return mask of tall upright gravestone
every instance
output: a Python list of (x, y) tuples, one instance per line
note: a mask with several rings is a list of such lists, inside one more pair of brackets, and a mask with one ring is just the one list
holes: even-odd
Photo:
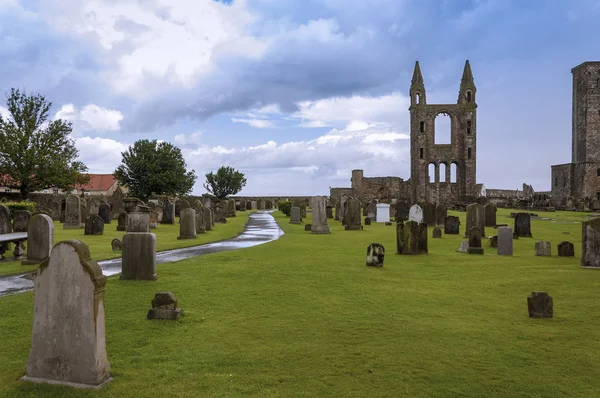
[(487, 203), (484, 208), (485, 218), (485, 226), (488, 227), (492, 227), (496, 226), (497, 223), (496, 218), (497, 209), (495, 205), (491, 203)]
[(484, 206), (478, 203), (467, 205), (466, 226), (466, 234), (470, 235), (471, 228), (478, 227), (480, 236), (485, 236), (485, 219)]
[(429, 226), (435, 226), (436, 224), (436, 208), (435, 204), (431, 203), (426, 203), (423, 209), (423, 222), (427, 224)]
[(514, 231), (516, 236), (521, 237), (532, 237), (531, 231), (531, 227), (530, 214), (528, 213), (516, 213), (514, 221)]
[(111, 212), (111, 206), (105, 203), (101, 203), (99, 206), (98, 212), (99, 218), (100, 216), (105, 224), (110, 224), (112, 219)]
[(80, 198), (75, 195), (67, 195), (65, 203), (65, 209), (64, 213), (65, 219), (63, 226), (64, 229), (77, 229), (81, 228), (81, 211)]
[(399, 222), (396, 226), (396, 232), (397, 254), (407, 255), (414, 254), (424, 254), (428, 253), (428, 242), (427, 229), (428, 227), (426, 223), (418, 223), (414, 221), (409, 221), (405, 223)]
[(329, 227), (327, 223), (326, 204), (326, 196), (317, 196), (312, 198), (311, 206), (312, 208), (312, 221), (311, 234), (327, 234), (331, 233)]
[(582, 241), (581, 262), (581, 266), (585, 268), (600, 268), (600, 217), (598, 217), (582, 223)]
[(54, 224), (52, 219), (48, 215), (42, 214), (38, 214), (31, 217), (28, 224), (28, 239), (27, 258), (21, 261), (22, 265), (38, 264), (48, 259), (50, 255), (54, 242)]
[(31, 212), (24, 210), (16, 210), (13, 215), (13, 232), (26, 232), (28, 223), (31, 217)]
[(180, 213), (180, 234), (177, 239), (193, 239), (197, 238), (196, 227), (196, 211), (192, 208), (183, 208)]
[(60, 220), (61, 212), (61, 207), (59, 202), (57, 201), (52, 201), (49, 203), (49, 207), (51, 211), (51, 215), (52, 219), (58, 221)]
[(149, 206), (139, 205), (137, 198), (127, 198), (124, 205), (127, 216), (126, 234), (123, 236), (122, 245), (122, 267), (121, 280), (156, 280), (156, 235), (150, 232), (150, 223)]
[(175, 220), (176, 216), (175, 213), (175, 203), (170, 199), (169, 198), (165, 198), (163, 204), (163, 215), (161, 223), (166, 224), (175, 224)]
[(364, 228), (361, 224), (361, 218), (360, 203), (358, 199), (352, 198), (348, 198), (344, 204), (344, 212), (343, 217), (345, 220), (345, 230), (361, 230)]
[(25, 375), (21, 380), (39, 383), (65, 384), (77, 387), (100, 388), (110, 381), (110, 365), (107, 358), (105, 336), (104, 293), (106, 278), (98, 264), (91, 259), (89, 249), (85, 244), (77, 240), (61, 241), (53, 248), (49, 259), (41, 264), (34, 282), (34, 304), (32, 328), (32, 342)]

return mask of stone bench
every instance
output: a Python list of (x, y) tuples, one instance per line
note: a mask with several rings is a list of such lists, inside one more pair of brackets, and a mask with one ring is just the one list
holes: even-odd
[(14, 232), (16, 233), (0, 234), (0, 260), (7, 260), (4, 254), (5, 254), (7, 245), (4, 245), (4, 243), (15, 243), (15, 248), (13, 253), (15, 260), (19, 260), (19, 257), (25, 254), (25, 251), (23, 246), (23, 242), (27, 240), (28, 236), (27, 232)]

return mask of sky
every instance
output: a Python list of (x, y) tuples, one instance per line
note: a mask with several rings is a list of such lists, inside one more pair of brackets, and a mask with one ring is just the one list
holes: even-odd
[[(464, 62), (469, 59), (477, 88), (477, 181), (489, 189), (520, 189), (525, 182), (538, 191), (550, 190), (551, 165), (571, 162), (571, 68), (583, 62), (600, 60), (600, 0), (227, 0), (0, 0), (0, 91), (7, 93), (12, 88), (44, 94), (52, 103), (52, 116), (73, 122), (73, 138), (90, 173), (112, 173), (122, 160), (122, 153), (139, 138), (169, 141), (181, 149), (188, 166), (198, 177), (192, 194), (204, 194), (205, 174), (227, 164), (245, 173), (247, 184), (239, 195), (328, 195), (330, 187), (350, 187), (351, 169), (363, 169), (366, 177), (387, 176), (410, 177), (408, 92), (415, 61), (420, 63), (429, 103), (456, 103)], [(4, 98), (0, 98), (0, 112), (6, 113)]]

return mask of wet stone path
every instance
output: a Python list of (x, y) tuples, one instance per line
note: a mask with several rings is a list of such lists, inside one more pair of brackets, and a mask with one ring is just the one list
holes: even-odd
[[(165, 251), (157, 253), (156, 258), (157, 264), (178, 261), (206, 254), (214, 253), (255, 246), (273, 241), (279, 238), (283, 233), (274, 219), (269, 212), (258, 211), (251, 214), (243, 232), (237, 237), (217, 242), (196, 246)], [(21, 275), (0, 277), (0, 297), (3, 296), (25, 292), (33, 289), (33, 281)], [(103, 271), (104, 275), (110, 276), (121, 273), (121, 258), (116, 259), (99, 261), (98, 262)]]

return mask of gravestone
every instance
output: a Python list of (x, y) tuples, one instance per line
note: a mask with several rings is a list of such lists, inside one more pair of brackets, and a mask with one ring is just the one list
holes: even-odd
[(466, 225), (466, 232), (470, 233), (472, 227), (478, 227), (480, 236), (485, 236), (485, 221), (484, 208), (480, 203), (476, 203), (467, 206)]
[(75, 195), (67, 195), (65, 202), (65, 208), (64, 212), (65, 220), (63, 226), (64, 229), (77, 229), (81, 228), (81, 213), (80, 198)]
[(487, 203), (484, 208), (485, 226), (488, 227), (492, 227), (496, 226), (496, 215), (497, 209), (495, 205), (491, 203)]
[(149, 211), (149, 220), (150, 224), (149, 225), (150, 229), (157, 229), (158, 225), (158, 217), (159, 213), (158, 213), (151, 208)]
[(239, 211), (243, 211), (242, 208), (242, 202), (240, 201), (236, 201), (235, 204), (235, 208), (236, 212)]
[(104, 203), (99, 199), (97, 198), (91, 198), (88, 203), (87, 205), (88, 211), (88, 215), (98, 215), (100, 206)]
[(268, 200), (266, 201), (265, 202), (265, 209), (267, 210), (271, 210), (273, 209), (273, 205), (272, 201)]
[(175, 204), (172, 200), (168, 198), (164, 198), (163, 205), (163, 214), (161, 223), (164, 224), (175, 224), (176, 215), (175, 214)]
[(390, 205), (386, 203), (378, 203), (376, 206), (376, 222), (381, 222), (385, 223), (390, 221)]
[[(0, 203), (0, 234), (7, 234), (12, 232), (12, 227), (10, 213), (9, 209), (4, 205)], [(2, 249), (0, 249), (3, 253), (10, 249), (10, 242), (1, 242)]]
[(178, 303), (174, 295), (170, 292), (157, 292), (155, 296), (151, 303), (152, 307), (147, 314), (147, 319), (175, 320), (179, 318), (182, 313), (181, 309), (177, 307)]
[(418, 223), (418, 224), (423, 222), (423, 210), (417, 203), (410, 208), (408, 220), (411, 221)]
[(326, 216), (328, 219), (332, 219), (333, 217), (333, 210), (332, 206), (326, 206)]
[(367, 205), (366, 210), (366, 216), (372, 220), (375, 220), (376, 218), (377, 209), (376, 205), (377, 206), (376, 202), (372, 201)]
[(212, 229), (212, 213), (210, 208), (205, 206), (203, 209), (204, 213), (204, 227), (205, 231), (211, 231)]
[(423, 221), (421, 221), (425, 223), (429, 226), (435, 226), (436, 224), (436, 208), (435, 204), (431, 203), (426, 203), (423, 209)]
[(468, 253), (469, 243), (469, 241), (468, 240), (464, 240), (461, 242), (461, 246), (457, 250), (457, 252), (462, 253)]
[(27, 258), (21, 261), (21, 265), (28, 265), (41, 263), (49, 258), (54, 242), (54, 224), (52, 219), (48, 215), (38, 214), (31, 217), (28, 224), (28, 239)]
[(482, 248), (481, 233), (479, 227), (473, 226), (469, 231), (469, 243), (468, 254), (484, 254), (484, 249)]
[(101, 217), (105, 224), (110, 224), (112, 218), (110, 205), (109, 205), (105, 203), (101, 203), (98, 210), (98, 215)]
[(254, 201), (251, 201), (251, 209), (254, 210), (258, 208), (258, 202), (256, 200), (252, 200)]
[(290, 212), (290, 223), (293, 224), (301, 224), (302, 218), (301, 220), (301, 215), (300, 208), (299, 208), (296, 206), (292, 206)]
[(498, 227), (498, 241), (497, 245), (498, 251), (498, 255), (504, 255), (513, 256), (513, 233), (512, 228), (508, 227)]
[(567, 241), (563, 241), (559, 243), (558, 248), (558, 254), (559, 256), (568, 257), (572, 257), (575, 255), (574, 252), (574, 247), (573, 243)]
[(444, 222), (444, 234), (448, 235), (451, 234), (459, 234), (460, 228), (460, 221), (459, 217), (455, 216), (446, 216)]
[(385, 250), (383, 245), (376, 243), (372, 243), (367, 247), (366, 264), (368, 266), (374, 266), (383, 267), (384, 264)]
[(197, 239), (196, 228), (196, 213), (194, 209), (190, 208), (185, 208), (181, 210), (180, 217), (180, 234), (177, 239), (179, 240), (186, 239)]
[(84, 235), (102, 235), (104, 231), (104, 223), (102, 219), (98, 215), (92, 214), (85, 219)]
[(395, 207), (396, 212), (395, 216), (395, 220), (398, 221), (408, 221), (410, 208), (409, 203), (405, 200), (400, 200), (396, 202)]
[(235, 203), (235, 199), (230, 199), (225, 202), (223, 213), (223, 216), (227, 218), (236, 217)]
[(342, 196), (341, 200), (340, 201), (339, 221), (343, 224), (341, 225), (346, 225), (345, 214), (346, 216), (346, 206), (347, 196)]
[(598, 217), (582, 223), (582, 243), (581, 266), (587, 268), (600, 268), (600, 217)]
[(118, 238), (114, 238), (111, 242), (111, 247), (113, 251), (121, 251), (122, 249), (122, 242)]
[(326, 204), (327, 197), (323, 196), (314, 196), (311, 202), (312, 212), (312, 221), (311, 234), (327, 234), (331, 233), (330, 229), (327, 223)]
[(364, 221), (364, 225), (371, 225), (371, 219), (368, 217), (366, 217)]
[(340, 202), (337, 202), (335, 206), (334, 219), (335, 220), (341, 221), (340, 216), (341, 212), (340, 207)]
[(246, 210), (248, 211), (252, 209), (252, 203), (251, 201), (247, 201), (246, 204)]
[(116, 228), (117, 231), (126, 231), (127, 217), (127, 213), (124, 211), (122, 211), (118, 216), (118, 224)]
[(121, 187), (119, 186), (118, 186), (113, 193), (111, 200), (111, 205), (112, 217), (113, 219), (117, 218), (120, 213), (126, 210), (124, 210), (123, 200), (125, 199), (125, 195)]
[(51, 212), (51, 216), (53, 220), (58, 221), (60, 220), (61, 211), (61, 207), (59, 202), (57, 201), (51, 201), (49, 204), (49, 208)]
[[(127, 212), (127, 222), (126, 233), (123, 237), (122, 244), (122, 271), (120, 279), (125, 280), (156, 280), (156, 235), (149, 232), (150, 228), (149, 210), (148, 206), (140, 205), (130, 206), (126, 204), (124, 206)], [(130, 200), (137, 202), (137, 198), (125, 199), (125, 203)]]
[(352, 198), (348, 198), (344, 205), (345, 209), (344, 212), (345, 226), (345, 230), (361, 230), (363, 229), (361, 217), (360, 203), (358, 199)]
[(553, 301), (551, 297), (545, 292), (532, 292), (531, 295), (527, 297), (528, 313), (530, 318), (553, 318)]
[(204, 216), (205, 218), (205, 213), (204, 208), (201, 204), (202, 203), (198, 202), (200, 204), (196, 210), (195, 208), (196, 214), (195, 216), (196, 218), (195, 226), (196, 224), (196, 234), (201, 234), (206, 233), (205, 223)]
[(516, 236), (523, 237), (532, 237), (531, 228), (530, 213), (516, 213), (514, 221), (514, 232)]
[(436, 226), (435, 226), (432, 231), (432, 238), (442, 238), (442, 232), (440, 227)]
[(13, 216), (13, 232), (28, 232), (28, 223), (31, 217), (31, 212), (24, 210), (15, 210)]
[(309, 233), (312, 229), (312, 224), (305, 224), (304, 228), (306, 232), (307, 230)]
[(104, 290), (106, 279), (97, 263), (91, 259), (89, 249), (85, 244), (77, 240), (61, 241), (52, 249), (49, 259), (41, 264), (34, 282), (34, 304), (32, 328), (32, 342), (27, 365), (26, 375), (21, 380), (40, 383), (64, 384), (79, 387), (102, 387), (110, 381), (110, 366), (107, 358), (105, 337)]
[(428, 252), (427, 229), (427, 224), (423, 223), (418, 223), (411, 221), (404, 223), (401, 221), (396, 224), (396, 232), (397, 254), (405, 255), (416, 254), (425, 254)]
[(498, 240), (498, 236), (496, 235), (494, 235), (489, 238), (489, 244), (491, 248), (497, 248)]
[[(81, 201), (80, 206), (80, 218), (82, 222), (83, 223), (88, 216), (89, 214), (87, 208), (87, 207), (84, 201)], [(80, 224), (80, 229), (83, 225), (84, 224)]]
[(447, 216), (447, 209), (445, 205), (441, 205), (436, 206), (436, 225), (445, 225), (445, 220)]
[(551, 256), (551, 243), (547, 241), (537, 241), (539, 242), (535, 242), (535, 255), (538, 256)]

